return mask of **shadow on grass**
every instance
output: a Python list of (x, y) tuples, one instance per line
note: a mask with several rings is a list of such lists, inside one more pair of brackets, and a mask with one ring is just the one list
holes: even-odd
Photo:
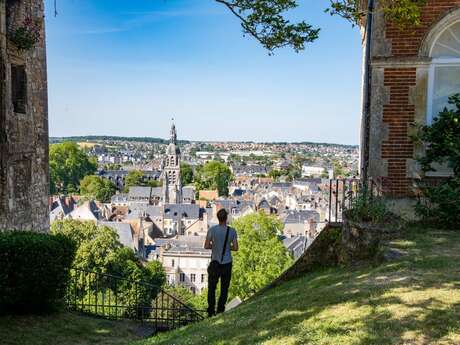
[(383, 345), (409, 343), (420, 344), (433, 344), (439, 341), (456, 345), (460, 339), (460, 287), (460, 233), (439, 231), (418, 231), (411, 229), (404, 238), (390, 243), (392, 247), (404, 249), (408, 254), (393, 262), (387, 262), (377, 266), (358, 267), (353, 269), (341, 268), (319, 271), (287, 283), (245, 303), (236, 309), (220, 317), (145, 341), (143, 344), (232, 344), (236, 345), (251, 344), (330, 344)]

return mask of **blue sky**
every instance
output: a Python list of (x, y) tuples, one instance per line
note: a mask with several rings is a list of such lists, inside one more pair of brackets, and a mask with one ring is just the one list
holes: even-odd
[(46, 0), (50, 136), (58, 136), (98, 134), (107, 135), (168, 137), (171, 116), (175, 118), (180, 138), (194, 140), (314, 141), (357, 144), (359, 140), (360, 91), (361, 83), (361, 43), (359, 31), (344, 20), (322, 13), (330, 0), (303, 0), (300, 7), (291, 14), (293, 18), (303, 18), (314, 25), (322, 28), (320, 39), (298, 54), (288, 48), (276, 51), (272, 57), (254, 40), (243, 36), (239, 23), (226, 9), (212, 0), (58, 0), (58, 17), (53, 16), (53, 0)]

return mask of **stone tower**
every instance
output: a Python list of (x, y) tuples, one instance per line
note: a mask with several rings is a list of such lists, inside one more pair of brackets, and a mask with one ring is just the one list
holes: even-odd
[(177, 144), (177, 134), (176, 129), (173, 122), (171, 129), (170, 136), (170, 142), (168, 146), (164, 162), (164, 177), (163, 175), (164, 185), (163, 187), (164, 191), (164, 202), (165, 204), (169, 203), (174, 204), (182, 202), (182, 187), (181, 183), (180, 162), (180, 156), (181, 152)]
[[(0, 95), (0, 229), (46, 231), (49, 226), (48, 200), (49, 188), (48, 155), (48, 131), (47, 86), (46, 55), (44, 21), (44, 5), (42, 0), (0, 0)], [(27, 41), (20, 33), (28, 32)]]

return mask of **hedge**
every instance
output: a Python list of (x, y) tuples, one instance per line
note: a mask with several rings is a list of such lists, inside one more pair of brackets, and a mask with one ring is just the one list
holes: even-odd
[(75, 255), (75, 245), (73, 241), (62, 235), (52, 235), (32, 232), (16, 231), (0, 231), (0, 313), (18, 313), (45, 312), (54, 309), (64, 298), (69, 278), (69, 271)]

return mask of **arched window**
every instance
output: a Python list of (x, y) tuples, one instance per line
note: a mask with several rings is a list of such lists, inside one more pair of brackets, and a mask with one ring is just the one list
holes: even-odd
[(445, 28), (434, 41), (431, 47), (430, 54), (432, 62), (429, 73), (428, 102), (428, 123), (431, 124), (433, 119), (446, 107), (449, 107), (448, 98), (452, 95), (460, 92), (460, 20)]

